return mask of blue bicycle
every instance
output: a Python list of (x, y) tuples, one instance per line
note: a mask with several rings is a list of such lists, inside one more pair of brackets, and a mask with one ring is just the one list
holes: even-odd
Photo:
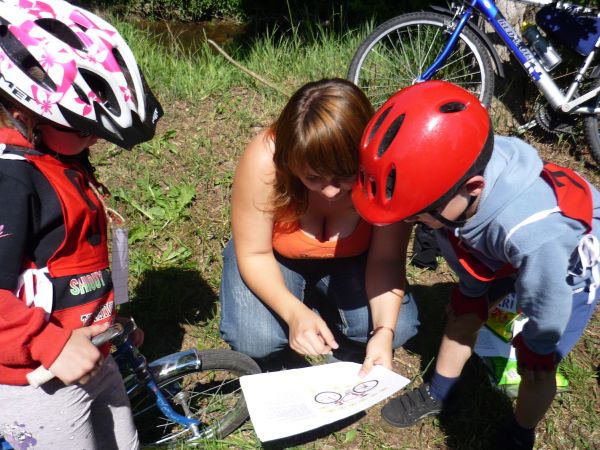
[[(224, 438), (248, 419), (248, 412), (239, 382), (239, 376), (260, 373), (260, 369), (253, 359), (243, 354), (227, 349), (198, 350), (194, 349), (171, 354), (150, 363), (128, 339), (129, 335), (135, 328), (134, 320), (125, 320), (113, 325), (109, 329), (93, 338), (92, 342), (97, 346), (110, 341), (114, 346), (113, 356), (119, 365), (131, 403), (132, 410), (142, 445), (169, 445), (187, 443), (201, 445), (202, 441)], [(31, 385), (41, 385), (55, 376), (41, 366), (31, 373), (28, 378)], [(0, 450), (12, 449), (0, 434)], [(11, 436), (17, 442), (26, 436)]]
[(570, 60), (570, 64), (560, 64), (561, 57), (543, 37), (538, 42), (526, 41), (506, 20), (493, 0), (465, 0), (453, 3), (451, 9), (432, 7), (432, 11), (417, 12), (400, 15), (378, 26), (359, 47), (350, 64), (348, 78), (364, 90), (377, 108), (393, 93), (404, 86), (431, 79), (443, 79), (457, 84), (474, 93), (486, 106), (490, 105), (494, 92), (495, 76), (504, 77), (503, 65), (489, 37), (482, 30), (483, 20), (487, 21), (537, 87), (544, 100), (537, 105), (535, 123), (550, 132), (574, 132), (579, 118), (583, 123), (585, 136), (594, 160), (600, 165), (600, 131), (598, 117), (600, 113), (600, 66), (597, 61), (600, 50), (600, 19), (598, 11), (560, 1), (544, 0), (513, 0), (518, 2), (541, 7), (536, 13), (535, 22)]

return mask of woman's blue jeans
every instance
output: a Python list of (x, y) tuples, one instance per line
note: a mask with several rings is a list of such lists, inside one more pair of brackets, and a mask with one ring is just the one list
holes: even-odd
[[(320, 314), (334, 334), (341, 334), (354, 342), (364, 345), (368, 339), (372, 324), (365, 287), (366, 255), (348, 258), (322, 259), (289, 259), (275, 254), (287, 287), (295, 296)], [(288, 326), (248, 288), (240, 276), (233, 246), (232, 239), (223, 252), (224, 263), (221, 286), (221, 320), (220, 329), (222, 337), (233, 349), (244, 353), (257, 360), (262, 360), (288, 349)], [(398, 348), (417, 333), (417, 328), (419, 324), (416, 304), (412, 296), (408, 292), (405, 296), (397, 323), (393, 347)]]

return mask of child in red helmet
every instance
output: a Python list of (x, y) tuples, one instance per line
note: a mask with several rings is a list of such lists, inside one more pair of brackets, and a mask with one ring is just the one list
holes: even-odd
[(424, 223), (434, 229), (443, 255), (460, 279), (452, 291), (448, 311), (448, 317), (432, 380), (390, 401), (381, 411), (385, 421), (399, 427), (407, 427), (450, 406), (449, 398), (465, 364), (471, 355), (478, 331), (487, 318), (488, 310), (506, 295), (514, 295), (519, 307), (529, 319), (522, 332), (513, 338), (521, 381), (514, 417), (509, 420), (496, 443), (507, 449), (532, 449), (535, 439), (535, 428), (551, 404), (556, 392), (555, 366), (569, 352), (583, 332), (598, 301), (600, 243), (600, 193), (574, 171), (541, 160), (535, 149), (518, 139), (494, 136), (488, 114), (477, 98), (461, 88), (443, 81), (429, 81), (405, 89), (394, 95), (379, 110), (366, 128), (361, 144), (359, 180), (353, 192), (353, 200), (360, 214), (371, 223), (385, 224), (399, 221)]
[[(105, 330), (113, 321), (116, 313), (107, 244), (107, 217), (99, 183), (89, 160), (89, 148), (101, 137), (126, 149), (152, 138), (162, 109), (146, 85), (131, 51), (116, 29), (94, 14), (59, 0), (45, 2), (0, 0), (0, 199), (0, 434), (16, 449), (34, 448), (53, 449), (137, 449), (139, 445), (127, 394), (116, 363), (109, 354), (110, 346), (95, 348), (90, 339)], [(38, 388), (28, 385), (28, 376), (41, 365), (57, 377)]]

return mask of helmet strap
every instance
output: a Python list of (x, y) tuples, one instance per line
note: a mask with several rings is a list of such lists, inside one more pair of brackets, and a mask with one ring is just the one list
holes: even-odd
[(461, 215), (455, 220), (451, 220), (446, 218), (440, 214), (437, 210), (430, 211), (427, 213), (445, 226), (449, 228), (459, 228), (465, 225), (467, 221), (466, 213), (471, 207), (477, 199), (478, 197), (470, 194), (467, 206)]

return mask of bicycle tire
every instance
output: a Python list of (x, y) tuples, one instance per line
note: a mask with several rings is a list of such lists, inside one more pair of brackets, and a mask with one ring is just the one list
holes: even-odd
[(145, 389), (138, 390), (136, 395), (131, 398), (132, 410), (142, 445), (168, 445), (177, 442), (192, 442), (197, 443), (206, 440), (223, 439), (248, 419), (248, 411), (239, 382), (239, 376), (260, 373), (260, 368), (250, 357), (232, 350), (220, 349), (199, 351), (203, 367), (174, 375), (159, 376), (156, 381), (161, 391), (179, 414), (186, 415), (184, 409), (174, 400), (176, 396), (190, 395), (189, 405), (194, 417), (198, 418), (202, 423), (199, 436), (195, 436), (192, 431), (174, 423), (162, 415), (154, 400), (154, 396)]
[[(583, 118), (584, 130), (584, 134), (589, 147), (590, 154), (595, 163), (600, 167), (600, 123), (598, 115), (590, 115)], [(592, 90), (600, 86), (600, 79), (597, 79), (592, 82), (592, 86), (590, 90)], [(600, 106), (600, 96), (597, 96), (592, 103), (593, 107), (597, 107)]]
[[(413, 83), (434, 62), (447, 40), (445, 27), (452, 19), (446, 16), (431, 12), (416, 12), (401, 15), (384, 22), (368, 35), (354, 55), (348, 70), (347, 78), (363, 90), (375, 108), (379, 108), (394, 92)], [(486, 107), (490, 106), (494, 90), (494, 71), (489, 53), (485, 45), (477, 35), (466, 26), (462, 31), (451, 55), (432, 79), (441, 79), (452, 82), (474, 93)]]

